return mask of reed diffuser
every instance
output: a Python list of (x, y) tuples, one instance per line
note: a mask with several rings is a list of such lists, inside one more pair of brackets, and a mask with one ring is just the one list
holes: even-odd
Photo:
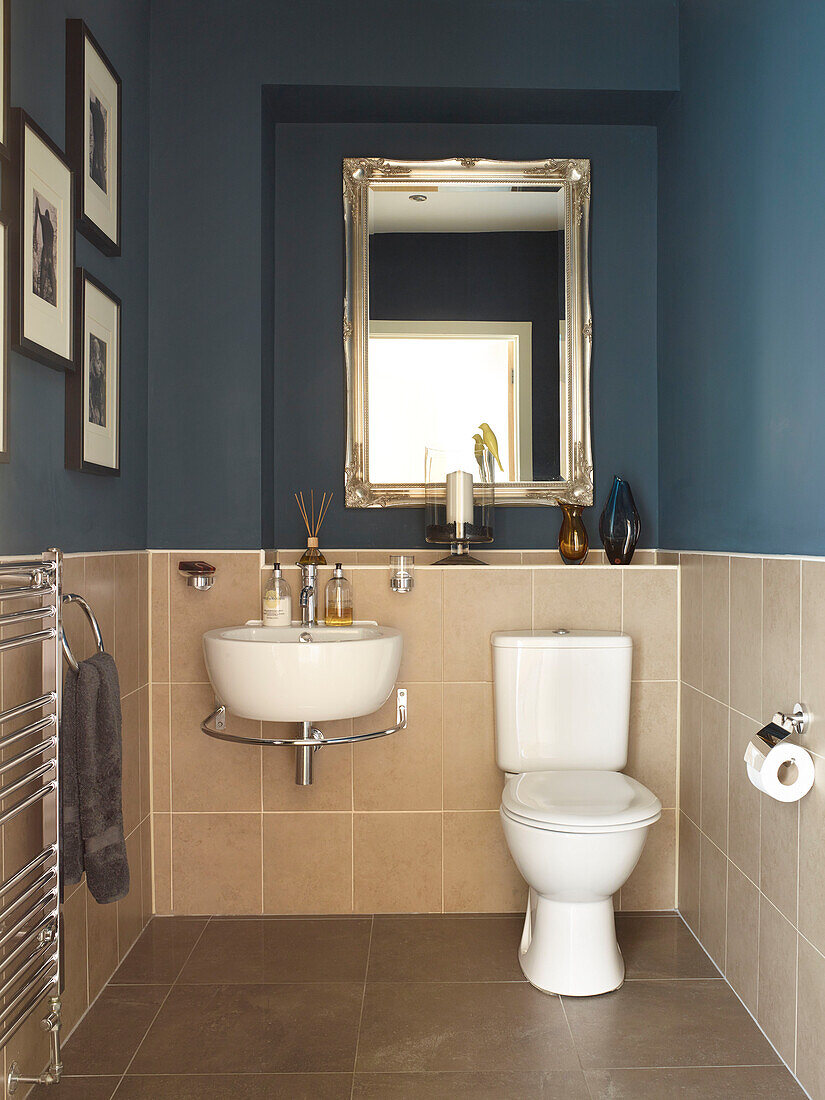
[(298, 565), (310, 564), (321, 565), (326, 565), (326, 559), (319, 549), (319, 532), (333, 496), (330, 492), (328, 499), (325, 491), (322, 497), (321, 503), (316, 517), (314, 498), (314, 490), (311, 490), (309, 512), (305, 503), (302, 491), (294, 495), (307, 531), (307, 549), (299, 560)]

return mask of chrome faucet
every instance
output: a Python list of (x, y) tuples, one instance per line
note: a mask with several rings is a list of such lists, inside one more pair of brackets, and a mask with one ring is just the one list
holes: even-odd
[(307, 627), (317, 626), (316, 614), (317, 602), (317, 566), (313, 563), (306, 563), (301, 565), (302, 571), (302, 587), (300, 595), (300, 602), (302, 618), (302, 626)]

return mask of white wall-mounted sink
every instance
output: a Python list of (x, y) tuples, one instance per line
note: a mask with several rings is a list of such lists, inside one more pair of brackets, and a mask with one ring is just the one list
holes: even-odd
[(290, 627), (267, 627), (252, 625), (214, 629), (203, 634), (204, 654), (209, 676), (219, 701), (234, 714), (258, 721), (311, 722), (341, 719), (373, 713), (385, 703), (393, 689), (401, 661), (403, 642), (400, 630), (373, 624), (305, 627), (295, 623)]

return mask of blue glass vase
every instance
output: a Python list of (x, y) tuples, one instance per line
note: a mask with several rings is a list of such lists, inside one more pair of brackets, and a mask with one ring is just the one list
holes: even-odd
[(625, 565), (630, 563), (641, 532), (641, 522), (629, 484), (622, 479), (616, 476), (610, 493), (599, 520), (599, 531), (609, 563)]

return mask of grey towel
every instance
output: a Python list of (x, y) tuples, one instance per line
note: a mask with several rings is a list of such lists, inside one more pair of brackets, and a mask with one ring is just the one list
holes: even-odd
[(67, 672), (63, 703), (63, 727), (61, 732), (63, 860), (65, 882), (77, 883), (85, 869), (88, 889), (100, 904), (121, 900), (129, 893), (130, 881), (122, 819), (122, 755), (120, 693), (117, 671), (113, 658), (108, 653), (99, 653), (80, 663), (79, 673)]

